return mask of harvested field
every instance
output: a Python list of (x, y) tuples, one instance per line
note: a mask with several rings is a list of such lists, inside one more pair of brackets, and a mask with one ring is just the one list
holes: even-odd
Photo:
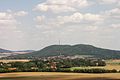
[(6, 63), (13, 62), (29, 62), (31, 60), (23, 59), (17, 60), (19, 59), (15, 60), (0, 60), (0, 62)]
[(106, 63), (110, 65), (120, 65), (120, 60), (118, 59), (114, 60), (106, 60)]
[(112, 73), (98, 74), (93, 74), (79, 73), (65, 73), (51, 72), (19, 72), (17, 73), (6, 73), (0, 74), (0, 80), (120, 80), (120, 74), (118, 73)]

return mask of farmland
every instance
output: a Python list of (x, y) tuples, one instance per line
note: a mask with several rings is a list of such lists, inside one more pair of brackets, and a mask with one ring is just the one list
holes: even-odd
[(71, 70), (78, 69), (86, 69), (99, 68), (111, 70), (113, 69), (120, 70), (120, 65), (105, 65), (107, 66), (99, 67), (72, 67)]
[[(92, 73), (77, 73), (69, 72), (71, 73), (59, 72), (13, 72), (11, 73), (1, 73), (0, 76), (0, 80), (120, 80), (120, 73), (96, 73), (98, 74)], [(120, 60), (108, 60), (106, 61), (107, 65), (102, 67), (101, 66), (91, 67), (73, 67), (71, 68), (72, 70), (77, 69), (88, 69), (97, 68), (112, 69), (120, 70)], [(30, 60), (7, 60), (6, 64), (8, 62), (27, 62)], [(4, 62), (4, 61), (5, 60), (1, 61)]]
[(99, 80), (97, 79), (104, 80), (120, 80), (120, 74), (118, 73), (116, 73), (112, 74), (114, 73), (99, 74), (91, 74), (77, 73), (65, 73), (51, 72), (21, 72), (17, 73), (8, 73), (0, 74), (0, 80)]
[(108, 69), (116, 69), (120, 70), (120, 60), (119, 59), (117, 60), (108, 60), (106, 61), (107, 65), (103, 68)]
[(106, 61), (106, 66), (102, 66), (92, 67), (72, 67), (71, 70), (78, 69), (86, 69), (99, 68), (111, 70), (113, 69), (120, 70), (120, 60), (106, 60), (105, 63)]
[(19, 59), (21, 60), (18, 59), (16, 60), (0, 60), (0, 62), (6, 63), (13, 62), (29, 62), (31, 60), (25, 59)]

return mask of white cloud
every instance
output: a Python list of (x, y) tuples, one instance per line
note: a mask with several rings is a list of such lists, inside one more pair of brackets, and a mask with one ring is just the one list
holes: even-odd
[(28, 13), (24, 11), (17, 11), (19, 12), (15, 12), (14, 15), (17, 16), (26, 16)]
[(120, 7), (120, 1), (118, 0), (97, 0), (99, 4), (107, 5), (111, 5), (115, 6)]
[[(13, 37), (15, 38), (16, 36), (16, 38), (22, 35), (22, 33), (18, 28), (19, 23), (15, 17), (15, 15), (11, 12), (0, 12), (0, 37), (1, 35), (0, 39), (5, 39)], [(3, 35), (4, 35), (4, 36), (3, 37)]]
[(83, 15), (80, 13), (74, 13), (73, 15), (67, 16), (58, 16), (57, 18), (59, 22), (60, 23), (65, 24), (63, 23), (74, 22), (72, 23), (77, 22), (81, 22), (79, 21), (83, 20)]
[(85, 20), (92, 21), (98, 21), (103, 20), (102, 16), (98, 14), (96, 14), (86, 13), (84, 16)]
[[(114, 18), (118, 19), (116, 18), (120, 19), (120, 8), (116, 8), (106, 11), (103, 13), (106, 17), (110, 18)], [(105, 13), (106, 14), (104, 14), (104, 13)]]
[(118, 3), (120, 1), (118, 0), (100, 0), (101, 3), (106, 4), (111, 4)]
[(77, 12), (69, 16), (59, 16), (57, 17), (58, 21), (62, 24), (67, 23), (71, 23), (69, 22), (74, 23), (79, 23), (84, 21), (88, 22), (91, 21), (95, 22), (103, 20), (102, 16), (101, 15), (88, 13), (84, 14)]
[(45, 16), (37, 16), (34, 20), (39, 24), (45, 23)]
[(43, 34), (47, 33), (47, 35), (53, 34), (51, 35), (58, 33), (61, 35), (68, 35), (72, 33), (76, 33), (76, 31), (79, 32), (79, 31), (81, 32), (85, 32), (89, 33), (90, 31), (90, 33), (94, 32), (94, 34), (97, 30), (99, 26), (94, 23), (100, 22), (104, 20), (102, 16), (98, 14), (86, 13), (82, 14), (84, 13), (75, 12), (77, 13), (74, 13), (70, 15), (62, 16), (58, 16), (52, 19), (50, 18), (48, 18), (44, 16), (37, 16), (35, 20), (37, 22), (36, 27), (39, 31), (40, 29), (41, 34), (45, 33)]
[[(7, 28), (9, 28), (14, 29), (15, 27), (14, 26), (17, 24), (17, 22), (13, 15), (5, 12), (0, 12), (0, 29)], [(8, 26), (12, 26), (14, 27), (10, 27)]]
[(106, 12), (106, 13), (113, 14), (120, 14), (120, 8), (114, 8), (114, 9), (107, 11)]
[(45, 2), (41, 3), (37, 5), (34, 9), (35, 10), (46, 12), (47, 11), (51, 11), (55, 13), (66, 12), (71, 11), (75, 11), (78, 9), (76, 8), (81, 8), (86, 7), (92, 4), (86, 0), (48, 0)]
[(0, 12), (0, 29), (2, 32), (2, 29), (8, 29), (12, 30), (16, 29), (16, 25), (20, 24), (21, 23), (17, 21), (16, 16), (23, 16), (27, 15), (27, 12), (23, 11), (13, 12), (11, 10), (7, 10), (7, 12)]
[[(102, 16), (98, 14), (86, 13), (85, 14), (77, 12), (70, 15), (64, 16), (57, 16), (54, 18), (53, 19), (45, 17), (46, 16), (37, 16), (35, 19), (36, 23), (37, 21), (36, 28), (38, 29), (42, 32), (44, 33), (49, 32), (51, 33), (52, 30), (52, 34), (54, 30), (54, 33), (60, 30), (61, 31), (67, 31), (64, 33), (74, 32), (78, 29), (76, 28), (75, 29), (76, 25), (78, 27), (82, 26), (82, 28), (78, 28), (79, 29), (83, 29), (85, 31), (89, 32), (96, 31), (98, 28), (96, 24), (96, 23), (101, 22), (104, 20)], [(74, 27), (72, 27), (69, 26), (74, 25)]]
[(36, 6), (35, 10), (47, 12), (45, 11), (49, 11), (47, 10), (54, 12), (55, 13), (64, 12), (71, 11), (75, 11), (75, 9), (71, 7), (64, 5), (50, 5), (44, 4), (40, 4)]
[(85, 31), (96, 31), (98, 28), (98, 26), (87, 26), (86, 28), (85, 26)]
[(113, 24), (111, 25), (113, 29), (114, 27), (115, 29), (117, 29), (115, 28), (120, 29), (120, 23), (116, 24)]
[(120, 0), (118, 3), (118, 6), (120, 6)]

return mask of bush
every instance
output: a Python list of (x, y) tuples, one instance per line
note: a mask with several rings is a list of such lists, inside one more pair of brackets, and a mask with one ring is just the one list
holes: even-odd
[(61, 69), (57, 69), (56, 72), (72, 72), (70, 68), (59, 68)]
[(5, 73), (12, 72), (10, 70), (2, 68), (0, 68), (0, 73)]
[(117, 71), (118, 70), (114, 69), (110, 71), (113, 73), (116, 73)]

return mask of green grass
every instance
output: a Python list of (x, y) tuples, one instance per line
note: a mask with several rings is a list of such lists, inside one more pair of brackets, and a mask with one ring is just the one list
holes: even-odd
[(72, 71), (76, 69), (88, 69), (99, 68), (104, 69), (104, 67), (74, 67), (70, 68)]

